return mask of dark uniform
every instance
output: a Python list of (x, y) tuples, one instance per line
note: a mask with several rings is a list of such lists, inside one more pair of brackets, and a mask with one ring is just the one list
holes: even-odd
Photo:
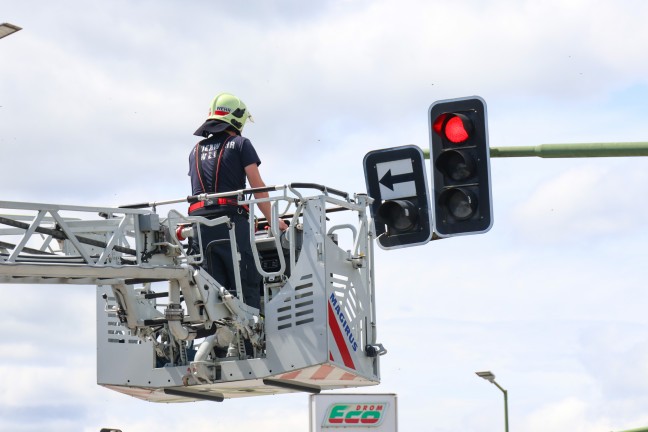
[[(240, 136), (231, 136), (223, 131), (214, 134), (198, 143), (189, 155), (189, 176), (191, 177), (192, 195), (207, 193), (220, 193), (244, 189), (246, 185), (245, 167), (256, 162), (258, 166), (261, 162), (250, 140)], [(241, 259), (240, 264), (241, 282), (245, 303), (260, 309), (260, 291), (261, 277), (256, 268), (250, 242), (250, 230), (247, 210), (236, 204), (236, 197), (218, 199), (213, 202), (201, 201), (191, 206), (189, 212), (190, 216), (201, 216), (211, 219), (227, 215), (235, 225), (236, 240)], [(219, 282), (235, 295), (235, 269), (231, 256), (231, 248), (229, 244), (229, 233), (225, 224), (213, 227), (201, 226), (201, 233), (204, 257), (203, 267)]]

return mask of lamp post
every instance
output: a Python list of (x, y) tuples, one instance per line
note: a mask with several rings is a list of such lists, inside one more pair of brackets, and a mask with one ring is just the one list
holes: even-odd
[(3, 23), (1, 24), (0, 25), (0, 39), (18, 31), (22, 29), (23, 28), (7, 23)]
[(492, 383), (503, 392), (504, 398), (505, 425), (505, 432), (509, 432), (508, 421), (508, 392), (495, 381), (495, 375), (490, 371), (485, 371), (481, 372), (475, 372), (478, 376)]

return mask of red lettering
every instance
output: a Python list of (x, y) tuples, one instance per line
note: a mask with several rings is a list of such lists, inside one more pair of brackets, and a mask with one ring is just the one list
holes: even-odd
[(361, 419), (361, 423), (364, 424), (375, 424), (379, 422), (381, 416), (380, 412), (376, 411), (367, 411), (362, 415)]
[(356, 411), (352, 411), (347, 413), (345, 417), (345, 423), (354, 424), (358, 424), (360, 420), (360, 416), (363, 414), (359, 411), (357, 409)]

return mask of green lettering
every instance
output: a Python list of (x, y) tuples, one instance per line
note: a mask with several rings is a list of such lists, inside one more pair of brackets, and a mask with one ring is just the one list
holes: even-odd
[(348, 407), (347, 405), (336, 405), (331, 408), (331, 409), (328, 420), (331, 423), (341, 423), (343, 422), (344, 414), (346, 410)]

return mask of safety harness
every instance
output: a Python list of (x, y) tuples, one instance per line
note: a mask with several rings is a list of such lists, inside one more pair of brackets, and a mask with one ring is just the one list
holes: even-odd
[[(228, 206), (233, 206), (242, 208), (248, 213), (250, 208), (246, 205), (239, 205), (237, 198), (223, 197), (214, 199), (210, 199), (203, 201), (199, 201), (190, 205), (188, 212), (191, 213), (205, 207)], [(204, 179), (204, 171), (199, 153), (200, 143), (199, 141), (194, 150), (194, 156), (198, 178), (200, 182), (203, 193), (209, 193), (208, 189), (205, 186)], [(212, 192), (217, 193), (218, 182), (221, 162), (225, 147), (233, 137), (229, 136), (220, 146), (215, 169)]]

